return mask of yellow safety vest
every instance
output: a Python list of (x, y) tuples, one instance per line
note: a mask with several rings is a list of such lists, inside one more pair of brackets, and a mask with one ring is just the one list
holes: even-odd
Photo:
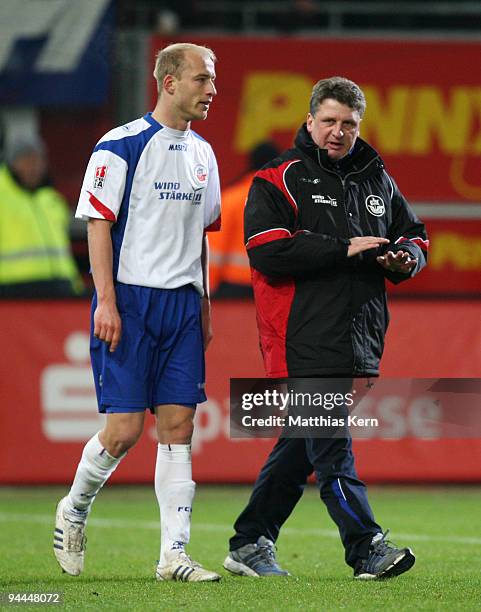
[(6, 166), (2, 165), (0, 169), (0, 285), (7, 285), (19, 283), (59, 279), (71, 281), (75, 290), (79, 291), (81, 283), (78, 271), (70, 249), (70, 242), (68, 233), (69, 217), (69, 209), (63, 197), (51, 187), (42, 187), (32, 192), (21, 187), (14, 179)]

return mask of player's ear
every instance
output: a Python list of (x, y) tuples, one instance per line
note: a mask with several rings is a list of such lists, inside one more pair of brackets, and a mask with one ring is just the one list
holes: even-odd
[(175, 77), (169, 74), (164, 77), (163, 82), (163, 89), (167, 94), (172, 95), (175, 93), (176, 81)]

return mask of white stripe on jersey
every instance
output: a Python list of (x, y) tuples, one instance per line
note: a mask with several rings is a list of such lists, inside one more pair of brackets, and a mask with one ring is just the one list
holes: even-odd
[(192, 283), (202, 294), (202, 272), (200, 259), (204, 229), (215, 229), (220, 218), (220, 190), (217, 164), (211, 146), (192, 131), (178, 131), (160, 125), (149, 114), (130, 123), (110, 131), (97, 143), (88, 165), (81, 191), (76, 216), (82, 218), (103, 218), (113, 221), (112, 238), (114, 253), (114, 278), (123, 283), (162, 288), (174, 288)]

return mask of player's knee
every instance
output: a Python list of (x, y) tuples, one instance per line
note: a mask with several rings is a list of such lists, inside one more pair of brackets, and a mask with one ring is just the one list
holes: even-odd
[(115, 457), (119, 457), (135, 445), (139, 438), (141, 433), (138, 429), (122, 428), (114, 431), (109, 431), (105, 432), (101, 439), (104, 446), (109, 453), (110, 454)]
[(129, 433), (124, 433), (116, 438), (113, 442), (114, 453), (111, 454), (118, 457), (126, 452), (135, 445), (139, 437), (140, 436)]
[(99, 440), (106, 450), (114, 457), (119, 457), (130, 449), (138, 440), (143, 430), (144, 413), (112, 413), (107, 415), (107, 419), (105, 427), (99, 435)]
[(177, 444), (190, 444), (192, 437), (194, 427), (192, 418), (185, 418), (179, 419), (173, 418), (164, 422), (163, 425), (162, 437), (164, 443)]

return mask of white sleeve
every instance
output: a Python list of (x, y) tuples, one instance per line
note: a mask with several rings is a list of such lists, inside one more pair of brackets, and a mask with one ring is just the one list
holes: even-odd
[(214, 152), (210, 148), (209, 171), (209, 179), (206, 191), (206, 197), (204, 213), (204, 225), (205, 231), (216, 231), (220, 230), (221, 224), (221, 202), (220, 185), (218, 168)]
[(105, 219), (115, 222), (119, 211), (124, 193), (128, 166), (123, 158), (109, 150), (100, 149), (93, 152), (89, 161), (82, 186), (75, 217), (85, 219), (92, 218)]

